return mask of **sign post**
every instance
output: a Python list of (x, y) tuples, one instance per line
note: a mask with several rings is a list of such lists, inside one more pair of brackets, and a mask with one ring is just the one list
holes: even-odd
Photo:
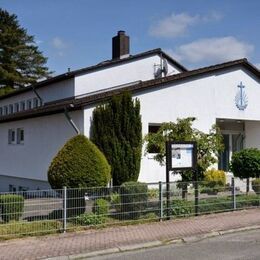
[[(195, 173), (195, 193), (196, 193), (197, 183), (197, 173), (196, 169), (197, 163), (197, 146), (196, 142), (192, 141), (184, 141), (180, 142), (168, 141), (166, 144), (166, 195), (167, 219), (170, 219), (170, 171), (174, 171), (177, 172), (185, 170), (193, 170)], [(199, 194), (195, 194), (195, 211), (197, 214), (198, 208), (198, 195)]]

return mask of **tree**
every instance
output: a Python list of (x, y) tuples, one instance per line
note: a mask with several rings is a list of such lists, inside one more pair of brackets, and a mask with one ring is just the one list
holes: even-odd
[(130, 93), (124, 93), (124, 94), (112, 97), (107, 103), (96, 107), (93, 112), (93, 116), (91, 128), (91, 139), (105, 155), (111, 167), (112, 176), (114, 185), (120, 185), (127, 181), (137, 181), (139, 175), (140, 167), (142, 144), (142, 129), (140, 111), (140, 104), (138, 100), (132, 100)]
[(25, 87), (29, 84), (34, 83), (39, 80), (49, 76), (51, 72), (49, 72), (47, 67), (43, 66), (46, 64), (47, 60), (38, 49), (34, 41), (34, 37), (27, 34), (26, 30), (20, 26), (16, 15), (7, 13), (9, 12), (0, 8), (0, 86), (6, 90), (1, 92), (11, 92), (14, 88)]
[(100, 187), (105, 187), (108, 183), (110, 179), (110, 167), (105, 157), (99, 149), (87, 138), (83, 135), (77, 135), (69, 140), (52, 160), (48, 170), (48, 180), (52, 188), (57, 189), (61, 189), (65, 186), (68, 188), (67, 195), (68, 216), (78, 215), (85, 212), (85, 203), (84, 196), (86, 191), (89, 191), (85, 188)]
[[(197, 141), (197, 166), (198, 180), (202, 180), (204, 176), (204, 172), (206, 171), (208, 167), (217, 162), (218, 153), (223, 149), (222, 136), (218, 128), (213, 125), (208, 134), (198, 130), (199, 129), (192, 128), (192, 124), (195, 119), (193, 118), (187, 118), (183, 119), (177, 119), (177, 122), (162, 123), (157, 133), (150, 133), (145, 136), (146, 145), (145, 150), (147, 154), (152, 148), (156, 147), (158, 153), (153, 158), (162, 165), (166, 164), (165, 163), (166, 156), (165, 145), (166, 141)], [(183, 182), (188, 182), (194, 180), (194, 174), (190, 171), (182, 171), (181, 174)], [(183, 190), (187, 190), (186, 185), (184, 185)]]
[(247, 192), (249, 192), (249, 178), (259, 178), (260, 176), (260, 150), (259, 150), (255, 148), (247, 148), (249, 149), (244, 149), (233, 154), (232, 157), (230, 165), (230, 169), (233, 173), (235, 177), (237, 177), (241, 179), (247, 179)]

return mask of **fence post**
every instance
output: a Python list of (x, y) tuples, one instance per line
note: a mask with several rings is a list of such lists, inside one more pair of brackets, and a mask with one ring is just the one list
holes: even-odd
[(67, 229), (67, 187), (63, 187), (63, 232), (65, 233)]
[(160, 214), (160, 221), (164, 220), (163, 219), (163, 194), (162, 183), (160, 180), (159, 185), (159, 200)]
[(233, 176), (232, 178), (232, 185), (231, 183), (232, 189), (232, 199), (233, 209), (236, 210), (236, 193), (235, 180)]
[(195, 216), (198, 216), (199, 210), (199, 184), (197, 179), (195, 182), (194, 188), (195, 188), (194, 196), (195, 194)]

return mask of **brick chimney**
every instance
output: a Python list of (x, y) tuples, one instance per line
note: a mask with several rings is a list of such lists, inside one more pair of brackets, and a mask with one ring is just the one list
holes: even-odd
[(125, 58), (129, 56), (129, 36), (125, 35), (125, 31), (118, 31), (117, 35), (112, 38), (112, 59), (118, 59)]

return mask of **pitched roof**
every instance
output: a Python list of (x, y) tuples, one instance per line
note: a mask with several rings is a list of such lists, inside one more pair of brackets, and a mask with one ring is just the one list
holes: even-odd
[(96, 104), (102, 102), (106, 100), (114, 95), (118, 95), (124, 91), (129, 91), (135, 93), (143, 90), (155, 88), (164, 84), (175, 83), (183, 80), (190, 79), (201, 76), (231, 68), (243, 67), (250, 71), (259, 81), (260, 77), (260, 71), (254, 66), (245, 59), (241, 59), (211, 66), (193, 70), (161, 78), (145, 81), (139, 81), (141, 82), (130, 86), (113, 89), (106, 91), (100, 92), (80, 98), (70, 98), (66, 99), (66, 100), (48, 103), (44, 106), (29, 110), (20, 112), (13, 114), (0, 117), (0, 123), (11, 121), (20, 120), (28, 118), (36, 117), (58, 113), (64, 112), (65, 107), (70, 111), (82, 109), (85, 105)]
[(59, 82), (65, 80), (69, 79), (82, 74), (85, 73), (93, 72), (97, 70), (106, 68), (115, 65), (121, 64), (130, 61), (132, 61), (151, 56), (156, 54), (161, 55), (162, 55), (162, 57), (167, 59), (174, 65), (182, 71), (188, 71), (186, 68), (171, 57), (164, 52), (159, 48), (152, 50), (134, 55), (129, 55), (131, 56), (121, 59), (113, 59), (101, 62), (95, 65), (88, 67), (65, 73), (39, 82), (33, 85), (34, 86), (29, 86), (4, 95), (0, 96), (0, 100), (14, 96), (18, 95), (25, 92), (31, 91), (33, 87), (36, 89), (42, 87), (47, 86), (50, 84)]

